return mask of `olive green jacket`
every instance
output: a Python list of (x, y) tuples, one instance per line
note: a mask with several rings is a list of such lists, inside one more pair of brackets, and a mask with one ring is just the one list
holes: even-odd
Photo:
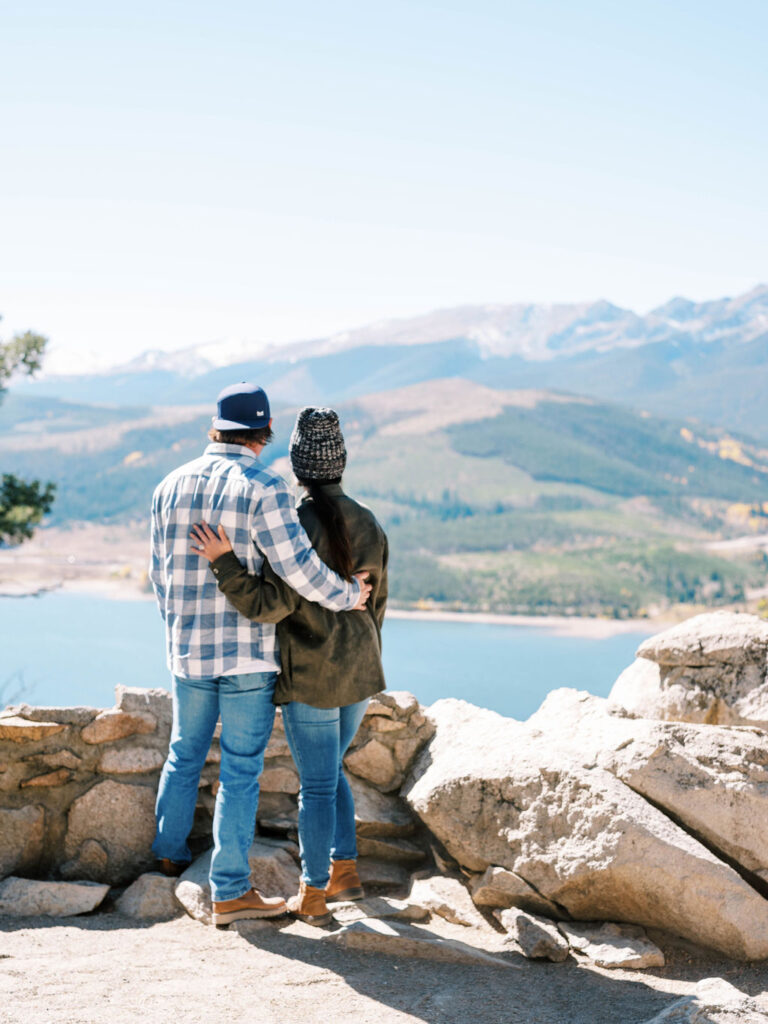
[[(251, 620), (276, 624), (282, 667), (276, 686), (274, 700), (278, 704), (296, 700), (319, 708), (331, 708), (355, 703), (384, 689), (385, 682), (381, 659), (381, 629), (386, 605), (388, 546), (386, 535), (371, 511), (344, 494), (339, 484), (329, 484), (323, 489), (337, 500), (349, 531), (356, 571), (368, 571), (372, 589), (365, 611), (333, 612), (303, 598), (277, 575), (265, 560), (262, 575), (251, 575), (232, 552), (225, 553), (211, 565), (221, 591), (240, 613)], [(299, 518), (320, 558), (331, 564), (326, 534), (318, 519), (312, 500), (305, 496), (298, 508)]]

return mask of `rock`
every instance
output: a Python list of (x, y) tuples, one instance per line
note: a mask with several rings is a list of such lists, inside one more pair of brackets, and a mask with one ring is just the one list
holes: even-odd
[(376, 732), (389, 732), (400, 731), (406, 728), (406, 722), (381, 715), (372, 715), (366, 718), (366, 723), (369, 728)]
[(384, 717), (394, 719), (395, 715), (395, 705), (386, 704), (375, 696), (370, 699), (363, 721), (370, 719)]
[(89, 839), (84, 841), (73, 858), (61, 865), (60, 872), (65, 879), (83, 879), (95, 881), (107, 877), (109, 860), (107, 852), (96, 840)]
[(119, 749), (113, 748), (105, 751), (98, 762), (98, 771), (105, 773), (122, 774), (137, 774), (158, 771), (162, 768), (166, 756), (160, 751), (152, 748), (138, 747), (126, 747)]
[(289, 833), (295, 833), (298, 822), (298, 809), (295, 797), (282, 793), (272, 793), (260, 791), (257, 815), (257, 820), (260, 827)]
[(210, 849), (190, 865), (179, 878), (174, 890), (175, 897), (178, 902), (191, 917), (207, 925), (212, 924), (212, 912), (209, 877), (211, 854)]
[(33, 870), (43, 853), (45, 822), (44, 808), (39, 805), (28, 805), (18, 809), (0, 808), (0, 879), (17, 871), (26, 871)]
[[(115, 689), (116, 699), (115, 703), (118, 710), (131, 713), (148, 713), (154, 716), (157, 722), (157, 734), (160, 739), (166, 741), (170, 734), (172, 723), (172, 701), (170, 692), (160, 688), (143, 688), (118, 685)], [(217, 738), (220, 733), (220, 724), (216, 732)]]
[(260, 846), (275, 849), (281, 849), (289, 853), (296, 864), (300, 864), (300, 856), (298, 843), (290, 839), (278, 837), (259, 835), (256, 840)]
[(109, 886), (88, 882), (54, 882), (40, 881), (10, 876), (0, 883), (0, 914), (15, 916), (71, 916), (90, 912), (101, 903), (109, 891)]
[(115, 884), (135, 878), (139, 871), (153, 862), (151, 847), (155, 832), (155, 792), (147, 786), (131, 785), (108, 780), (98, 783), (71, 804), (68, 814), (68, 824), (64, 845), (64, 853), (67, 858), (74, 858), (82, 843), (88, 839), (96, 839), (108, 853), (108, 865), (100, 880), (108, 880)]
[(410, 872), (399, 864), (372, 858), (360, 857), (357, 865), (359, 877), (364, 886), (389, 887), (400, 887), (408, 885), (410, 881)]
[(45, 754), (36, 754), (27, 756), (22, 760), (33, 760), (38, 761), (51, 769), (66, 768), (73, 770), (78, 769), (84, 760), (67, 749), (62, 749), (57, 751)]
[[(299, 890), (300, 872), (291, 854), (278, 846), (256, 840), (248, 851), (252, 885), (264, 895), (289, 897)], [(175, 889), (175, 897), (189, 915), (205, 924), (212, 924), (212, 911), (209, 875), (212, 850), (209, 850), (195, 861), (180, 877)]]
[(175, 898), (174, 891), (177, 883), (177, 879), (154, 873), (145, 873), (129, 886), (116, 903), (118, 912), (130, 918), (145, 920), (169, 920), (179, 916), (182, 912), (182, 908)]
[(718, 611), (695, 616), (644, 641), (638, 649), (637, 655), (665, 665), (708, 666), (714, 662), (736, 664), (760, 658), (764, 661), (768, 650), (768, 622), (754, 615)]
[(474, 903), (478, 906), (501, 908), (518, 907), (529, 912), (555, 918), (562, 916), (562, 910), (551, 901), (541, 896), (522, 878), (509, 870), (496, 866), (490, 866), (482, 875), (476, 876), (469, 882), (469, 890)]
[(598, 967), (609, 968), (639, 969), (651, 967), (663, 967), (665, 963), (664, 953), (648, 939), (643, 928), (628, 924), (605, 923), (598, 925), (579, 922), (559, 922), (558, 927), (572, 948), (585, 955)]
[(157, 718), (150, 713), (137, 711), (129, 713), (116, 710), (108, 710), (98, 714), (96, 718), (81, 730), (81, 739), (88, 744), (98, 744), (115, 741), (136, 734), (148, 734), (154, 732), (157, 726)]
[(342, 948), (382, 953), (401, 957), (427, 959), (442, 962), (494, 966), (510, 969), (515, 965), (465, 943), (439, 937), (427, 931), (410, 925), (375, 919), (363, 919), (345, 925), (339, 930), (325, 934), (322, 941), (329, 942)]
[(383, 691), (372, 698), (366, 711), (366, 716), (382, 715), (386, 717), (405, 718), (418, 711), (419, 705), (414, 695), (406, 691)]
[(340, 923), (348, 923), (352, 921), (367, 918), (390, 919), (408, 921), (424, 921), (430, 917), (430, 912), (426, 907), (404, 900), (400, 900), (382, 896), (368, 897), (358, 901), (332, 904), (333, 917)]
[[(600, 735), (603, 725), (591, 732), (587, 719), (538, 713), (525, 725), (459, 701), (442, 700), (429, 709), (437, 731), (417, 762), (403, 792), (412, 808), (462, 866), (478, 873), (493, 865), (509, 869), (573, 918), (630, 922), (664, 929), (739, 959), (768, 958), (768, 903), (736, 872), (654, 806), (598, 763), (591, 750), (591, 736)], [(625, 718), (623, 728), (638, 728), (643, 720)]]
[(55, 771), (50, 772), (20, 781), (20, 788), (33, 787), (52, 787), (62, 785), (70, 780), (73, 776), (72, 772), (64, 768), (60, 768)]
[(256, 839), (249, 850), (249, 863), (253, 885), (265, 895), (288, 898), (298, 892), (300, 881), (300, 872), (291, 853), (285, 849)]
[(396, 788), (399, 784), (401, 777), (390, 749), (374, 737), (366, 743), (346, 755), (344, 763), (348, 770), (354, 774), (370, 781), (386, 791)]
[(493, 913), (518, 944), (524, 956), (531, 959), (547, 959), (553, 962), (561, 962), (568, 958), (569, 952), (569, 943), (560, 933), (556, 924), (544, 918), (529, 914), (517, 908), (511, 908)]
[(61, 723), (41, 721), (32, 721), (16, 716), (0, 718), (0, 740), (9, 740), (20, 743), (36, 741), (61, 732), (67, 727)]
[(642, 1024), (768, 1024), (768, 1012), (754, 1000), (721, 978), (716, 977), (701, 980), (696, 986), (694, 995), (683, 997), (674, 1001), (661, 1012)]
[(78, 706), (74, 707), (50, 706), (32, 706), (25, 703), (13, 708), (14, 713), (20, 717), (31, 721), (64, 724), (62, 725), (84, 726), (98, 714), (98, 709), (89, 707)]
[(558, 746), (566, 745), (608, 771), (682, 824), (691, 833), (752, 872), (768, 871), (768, 739), (761, 731), (637, 720), (602, 700), (576, 690), (554, 690), (528, 722), (531, 727), (548, 723), (548, 735), (557, 734)]
[(389, 837), (383, 838), (358, 837), (358, 855), (399, 862), (405, 864), (417, 864), (424, 860), (426, 855), (420, 847), (406, 839)]
[(394, 747), (395, 760), (402, 773), (407, 771), (416, 754), (423, 744), (424, 740), (419, 736), (395, 740)]
[[(610, 694), (611, 700), (644, 717), (710, 724), (768, 726), (768, 623), (752, 615), (717, 612), (696, 616), (645, 641), (638, 649), (638, 661), (620, 676)], [(642, 667), (643, 662), (648, 662), (649, 668)]]
[(404, 801), (398, 797), (383, 793), (356, 776), (350, 774), (348, 781), (354, 798), (355, 808), (356, 831), (358, 836), (377, 837), (393, 836), (402, 837), (412, 834), (415, 829), (414, 816)]
[(611, 690), (608, 699), (612, 702), (641, 717), (653, 719), (666, 719), (665, 711), (672, 695), (662, 689), (660, 668), (657, 664), (644, 658), (637, 658), (618, 677)]
[(300, 787), (298, 774), (294, 769), (281, 766), (273, 767), (266, 766), (259, 780), (260, 791), (267, 792), (285, 793), (294, 795), (298, 793)]
[(475, 907), (467, 890), (458, 879), (442, 876), (414, 879), (408, 898), (410, 902), (420, 906), (455, 924), (464, 926), (487, 927), (486, 921)]

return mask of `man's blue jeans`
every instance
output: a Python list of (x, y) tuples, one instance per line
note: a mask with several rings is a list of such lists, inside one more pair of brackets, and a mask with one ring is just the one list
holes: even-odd
[(272, 728), (275, 710), (272, 699), (276, 678), (276, 673), (251, 673), (204, 679), (173, 678), (173, 725), (169, 754), (162, 771), (156, 804), (157, 830), (152, 849), (156, 857), (184, 863), (192, 859), (187, 840), (192, 827), (200, 776), (217, 721), (221, 717), (221, 762), (213, 825), (214, 848), (210, 872), (212, 899), (220, 901), (238, 898), (251, 889), (248, 851), (253, 841), (259, 793), (259, 777), (263, 767), (264, 753)]
[(283, 705), (283, 718), (287, 739), (300, 776), (299, 813), (299, 839), (303, 881), (312, 887), (324, 888), (329, 880), (330, 860), (356, 859), (357, 855), (354, 802), (342, 765), (342, 759), (359, 726), (368, 703), (366, 699), (355, 704), (339, 708), (321, 709), (298, 702)]

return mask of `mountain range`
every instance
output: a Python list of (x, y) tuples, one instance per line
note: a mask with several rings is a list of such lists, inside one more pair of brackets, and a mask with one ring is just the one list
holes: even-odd
[(128, 363), (98, 374), (48, 377), (15, 385), (18, 392), (89, 404), (178, 405), (209, 403), (221, 387), (239, 379), (254, 380), (266, 387), (273, 401), (295, 404), (327, 404), (441, 378), (457, 377), (494, 387), (564, 390), (667, 415), (687, 417), (768, 439), (768, 285), (761, 285), (741, 296), (697, 303), (677, 297), (643, 316), (603, 301), (582, 304), (465, 306), (407, 319), (386, 321), (328, 337), (288, 345), (254, 348), (248, 345), (205, 344), (170, 353), (148, 352)]
[(253, 351), (248, 345), (204, 345), (173, 353), (150, 352), (118, 368), (97, 374), (50, 377), (15, 383), (0, 406), (0, 469), (58, 483), (51, 523), (131, 523), (144, 532), (152, 489), (167, 471), (201, 452), (218, 391), (235, 380), (255, 380), (269, 390), (277, 434), (265, 457), (289, 476), (288, 439), (298, 406), (333, 404), (340, 412), (351, 458), (344, 484), (374, 508), (391, 538), (392, 599), (408, 607), (424, 605), (509, 612), (632, 615), (678, 603), (719, 604), (738, 602), (768, 586), (768, 559), (760, 545), (734, 543), (740, 534), (768, 533), (768, 285), (738, 297), (697, 304), (678, 297), (643, 317), (603, 301), (591, 304), (464, 307), (373, 325), (327, 338)]

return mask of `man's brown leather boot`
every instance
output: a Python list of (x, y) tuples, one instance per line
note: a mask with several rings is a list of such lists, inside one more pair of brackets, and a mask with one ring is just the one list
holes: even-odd
[(357, 871), (356, 860), (351, 859), (347, 860), (332, 860), (330, 878), (325, 890), (326, 900), (338, 902), (353, 900), (359, 900), (364, 898), (364, 890)]
[(332, 919), (332, 914), (327, 908), (324, 890), (307, 885), (302, 879), (298, 895), (289, 899), (287, 906), (290, 913), (299, 919), (311, 925), (320, 926), (330, 923)]
[(287, 912), (287, 906), (285, 900), (281, 897), (264, 897), (256, 890), (252, 888), (242, 896), (231, 900), (213, 902), (213, 924), (220, 927), (240, 919), (279, 917)]

